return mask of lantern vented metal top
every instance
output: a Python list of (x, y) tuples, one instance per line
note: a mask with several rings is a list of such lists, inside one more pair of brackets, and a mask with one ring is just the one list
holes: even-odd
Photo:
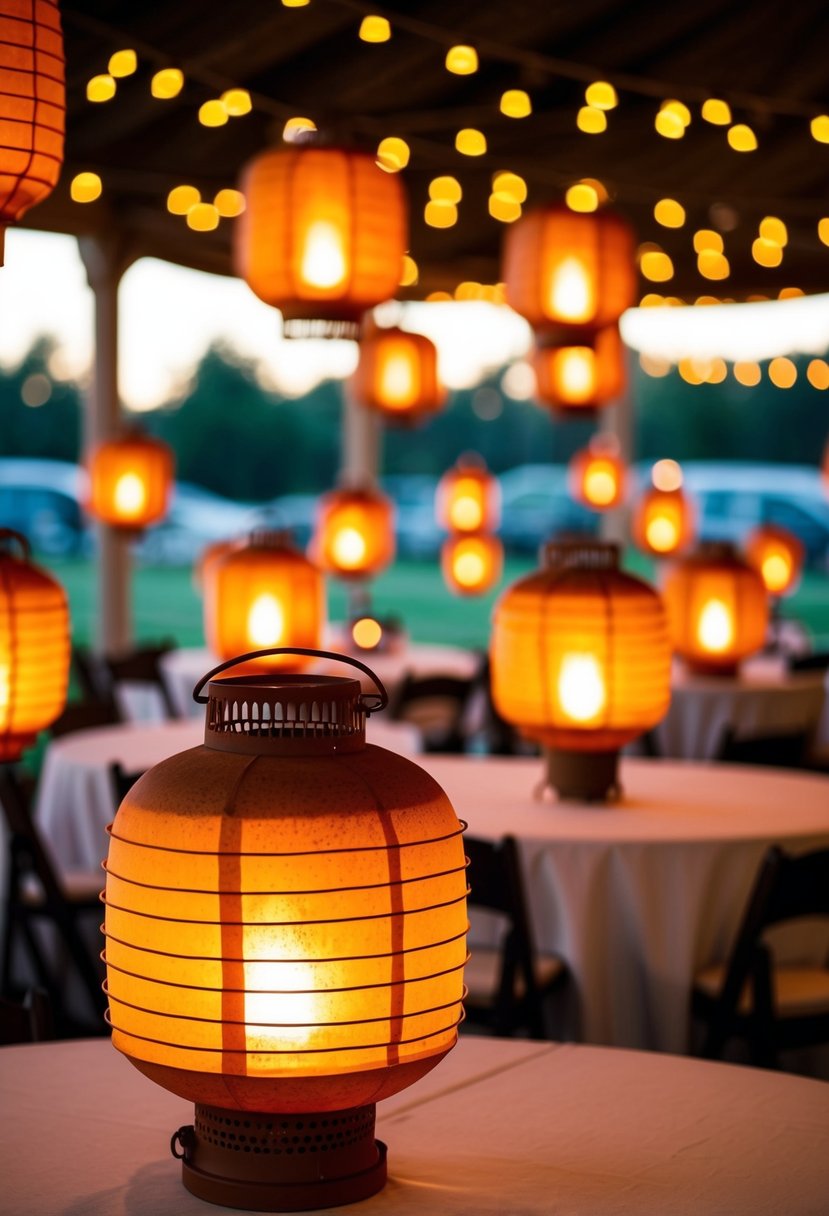
[(606, 571), (619, 569), (620, 550), (618, 544), (611, 542), (597, 542), (578, 539), (571, 541), (551, 541), (542, 547), (542, 569), (553, 571), (580, 570)]

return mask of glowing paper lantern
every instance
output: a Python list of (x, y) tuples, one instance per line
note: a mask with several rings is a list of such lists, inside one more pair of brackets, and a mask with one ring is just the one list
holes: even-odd
[(593, 442), (587, 447), (575, 453), (568, 466), (568, 481), (571, 494), (576, 501), (595, 510), (606, 510), (619, 506), (624, 497), (626, 471), (624, 462), (617, 451), (598, 442)]
[(805, 547), (798, 537), (789, 530), (772, 525), (762, 525), (750, 534), (746, 543), (745, 552), (748, 563), (761, 575), (767, 591), (772, 596), (787, 596), (795, 590), (800, 580), (805, 556)]
[(657, 593), (641, 580), (620, 571), (618, 546), (598, 543), (553, 543), (545, 547), (542, 569), (516, 582), (502, 595), (495, 608), (490, 654), (495, 705), (501, 715), (547, 749), (549, 782), (562, 796), (588, 800), (605, 798), (617, 788), (617, 750), (658, 723), (667, 710), (670, 697), (670, 648), (665, 610)]
[(282, 311), (286, 336), (357, 337), (363, 312), (396, 294), (402, 258), (409, 247), (405, 195), (396, 174), (383, 172), (372, 155), (333, 148), (295, 146), (270, 149), (256, 156), (243, 171), (240, 188), (248, 203), (235, 229), (234, 257), (236, 270), (258, 297)]
[(374, 489), (345, 487), (329, 492), (320, 499), (311, 551), (314, 559), (322, 569), (343, 578), (360, 579), (376, 575), (393, 560), (395, 552), (394, 505), (391, 499)]
[(120, 438), (103, 442), (93, 448), (88, 458), (89, 486), (88, 510), (95, 518), (111, 526), (132, 532), (140, 530), (162, 519), (167, 511), (174, 478), (174, 457), (169, 446), (154, 438), (137, 432), (129, 432)]
[(382, 414), (389, 421), (416, 422), (439, 411), (445, 403), (446, 391), (438, 379), (437, 350), (433, 342), (423, 335), (405, 332), (397, 328), (374, 330), (361, 340), (358, 367), (351, 381), (351, 388), (358, 401)]
[[(205, 636), (210, 650), (222, 659), (264, 647), (285, 646), (314, 648), (320, 645), (325, 616), (324, 585), (320, 571), (291, 544), (287, 533), (259, 532), (253, 534), (247, 544), (233, 549), (203, 568)], [(309, 660), (279, 656), (271, 661), (274, 666), (304, 668)]]
[(500, 580), (503, 568), (503, 545), (497, 537), (485, 533), (475, 534), (461, 534), (448, 537), (441, 547), (441, 565), (444, 581), (453, 593), (463, 596), (481, 595), (492, 589)]
[(635, 302), (637, 283), (633, 232), (621, 217), (608, 210), (592, 214), (576, 213), (561, 205), (527, 211), (507, 232), (502, 277), (505, 282), (507, 302), (539, 332), (560, 326), (602, 328), (616, 322), (624, 310)]
[(562, 412), (585, 413), (602, 408), (617, 399), (624, 390), (626, 379), (624, 349), (617, 326), (611, 325), (592, 336), (581, 333), (571, 342), (565, 340), (559, 344), (546, 344), (535, 348), (532, 361), (536, 376), (536, 397), (539, 402)]
[(692, 502), (682, 488), (682, 472), (677, 462), (665, 460), (657, 462), (653, 469), (652, 474), (654, 484), (643, 492), (635, 504), (632, 521), (632, 532), (634, 543), (641, 549), (658, 557), (674, 554), (688, 546), (693, 539), (695, 531), (695, 515)]
[(172, 1138), (187, 1190), (214, 1203), (259, 1210), (297, 1211), (354, 1202), (381, 1190), (386, 1178), (385, 1146), (374, 1141), (375, 1102), (399, 1091), (429, 1072), (457, 1042), (466, 954), (466, 873), (460, 823), (444, 791), (412, 761), (365, 742), (365, 714), (386, 704), (386, 696), (363, 695), (357, 679), (272, 675), (210, 680), (204, 744), (167, 759), (142, 776), (123, 801), (112, 824), (106, 883), (107, 990), (114, 1045), (149, 1079), (196, 1104), (194, 1126), (180, 1128)]
[(669, 569), (662, 591), (669, 618), (672, 642), (675, 650), (693, 670), (731, 676), (736, 671), (740, 661), (764, 646), (768, 618), (768, 597), (762, 577), (738, 556), (733, 546), (722, 542), (710, 542), (702, 545), (694, 553), (682, 559)]
[(436, 492), (436, 518), (439, 525), (449, 531), (461, 533), (490, 532), (496, 530), (500, 521), (501, 496), (499, 483), (482, 462), (474, 463), (462, 457), (456, 466), (447, 471), (440, 479)]
[(57, 0), (5, 0), (0, 9), (0, 267), (3, 263), (5, 227), (20, 220), (30, 208), (48, 197), (59, 179), (63, 159), (65, 120), (64, 50)]

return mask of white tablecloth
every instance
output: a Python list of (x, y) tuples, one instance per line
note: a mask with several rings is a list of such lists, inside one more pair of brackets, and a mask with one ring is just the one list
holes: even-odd
[[(829, 1085), (796, 1077), (698, 1061), (593, 1048), (467, 1038), (423, 1081), (378, 1106), (378, 1134), (389, 1146), (389, 1182), (377, 1196), (342, 1210), (363, 1216), (826, 1216), (829, 1191)], [(168, 1147), (172, 1131), (192, 1120), (193, 1106), (150, 1083), (106, 1042), (97, 1040), (0, 1049), (0, 1131), (3, 1163), (0, 1211), (9, 1216), (201, 1216), (220, 1211), (185, 1192)]]
[[(623, 803), (600, 808), (533, 800), (533, 790), (543, 776), (541, 760), (521, 758), (426, 757), (418, 760), (445, 789), (471, 833), (492, 839), (509, 832), (519, 838), (538, 947), (560, 954), (568, 963), (579, 1000), (567, 1034), (591, 1043), (682, 1052), (689, 1048), (689, 987), (697, 969), (725, 958), (762, 856), (769, 844), (778, 843), (793, 851), (829, 845), (829, 778), (746, 767), (628, 759), (622, 761)], [(829, 942), (817, 931), (786, 937), (786, 950), (824, 957)]]

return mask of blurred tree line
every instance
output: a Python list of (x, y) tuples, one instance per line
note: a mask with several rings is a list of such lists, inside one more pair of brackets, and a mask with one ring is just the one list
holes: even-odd
[[(334, 483), (339, 463), (342, 385), (327, 381), (299, 400), (264, 390), (257, 377), (255, 362), (220, 344), (205, 352), (181, 398), (136, 418), (137, 423), (170, 443), (176, 452), (178, 477), (234, 499), (255, 501), (293, 492), (319, 492)], [(630, 384), (636, 406), (636, 458), (719, 459), (818, 463), (827, 432), (827, 398), (805, 381), (806, 358), (800, 360), (796, 388), (778, 391), (766, 379), (754, 390), (742, 387), (730, 377), (720, 385), (689, 386), (675, 373), (653, 380), (633, 366)], [(421, 428), (387, 429), (384, 440), (383, 472), (439, 474), (465, 450), (479, 451), (496, 472), (527, 462), (562, 462), (587, 441), (593, 428), (590, 423), (557, 420), (530, 402), (514, 400), (500, 392), (500, 373), (474, 389), (454, 392), (448, 409)], [(77, 460), (81, 449), (83, 385), (53, 378), (48, 367), (56, 345), (51, 338), (40, 337), (16, 368), (0, 368), (0, 454)]]

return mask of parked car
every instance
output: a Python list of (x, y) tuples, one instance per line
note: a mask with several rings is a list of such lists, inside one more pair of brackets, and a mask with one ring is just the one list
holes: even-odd
[(87, 550), (89, 542), (88, 530), (82, 507), (85, 481), (85, 472), (75, 464), (55, 460), (20, 458), (2, 458), (0, 462), (0, 525), (24, 533), (34, 550), (50, 557), (65, 557), (78, 555)]
[(558, 533), (595, 533), (598, 528), (598, 515), (577, 503), (570, 497), (567, 485), (567, 470), (565, 465), (540, 464), (529, 464), (515, 467), (499, 476), (502, 493), (502, 519), (500, 535), (506, 547), (517, 551), (534, 553), (545, 540)]

